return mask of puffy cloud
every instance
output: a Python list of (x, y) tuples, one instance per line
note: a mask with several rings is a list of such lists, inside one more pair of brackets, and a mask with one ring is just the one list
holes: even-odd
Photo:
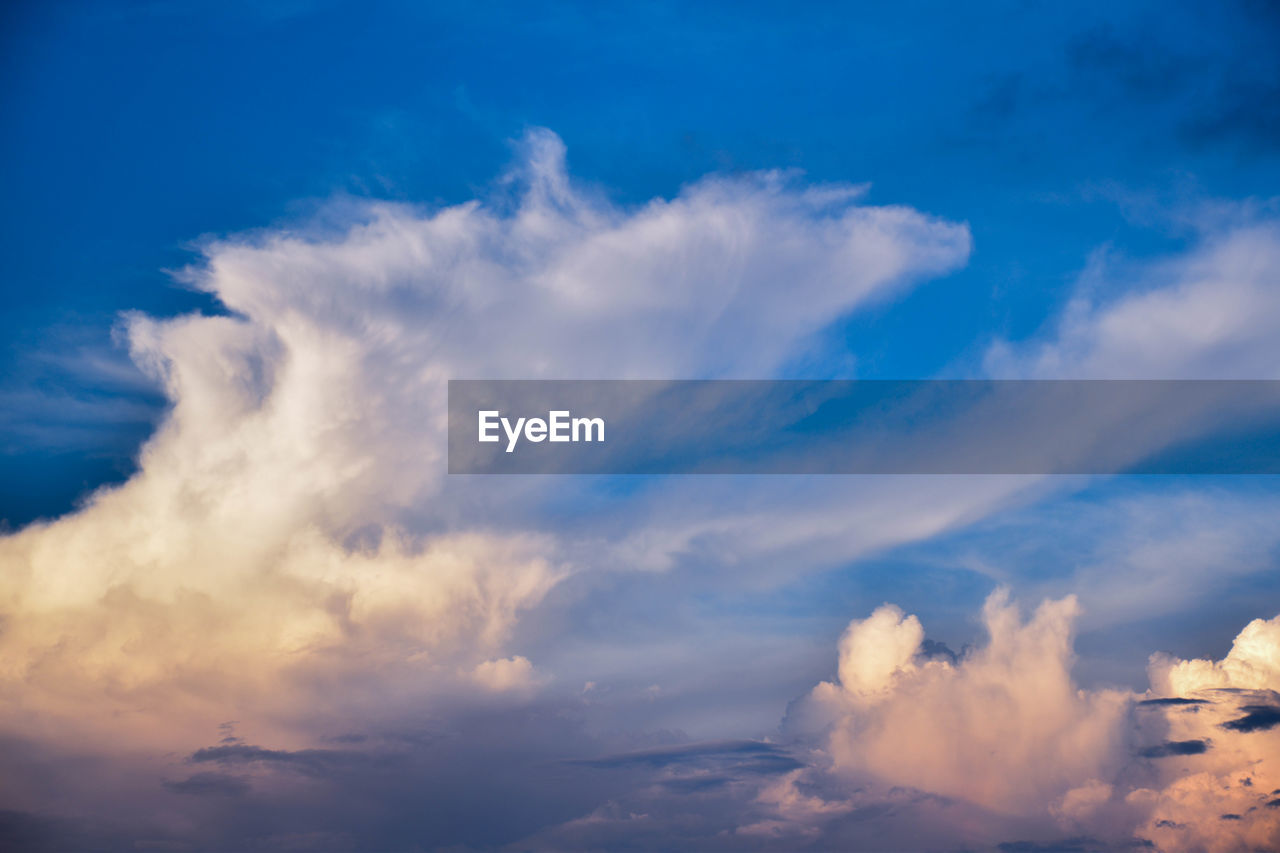
[(982, 615), (989, 643), (955, 664), (944, 658), (922, 659), (924, 632), (919, 622), (888, 605), (850, 626), (840, 644), (839, 683), (821, 683), (812, 696), (819, 709), (836, 720), (828, 742), (834, 770), (854, 777), (869, 776), (890, 785), (906, 786), (970, 801), (996, 812), (1022, 813), (1042, 808), (1077, 785), (1111, 772), (1127, 699), (1120, 691), (1080, 692), (1070, 676), (1072, 625), (1078, 609), (1074, 598), (1044, 603), (1025, 624), (1003, 590), (988, 599)]
[[(86, 753), (189, 753), (226, 719), (247, 719), (257, 739), (278, 749), (300, 749), (357, 721), (370, 726), (446, 708), (481, 689), (527, 693), (538, 685), (532, 662), (508, 647), (513, 626), (567, 574), (583, 568), (582, 553), (532, 519), (548, 492), (545, 484), (512, 484), (502, 497), (444, 477), (445, 380), (450, 377), (770, 376), (835, 318), (918, 280), (954, 269), (968, 258), (969, 230), (907, 208), (861, 205), (861, 187), (808, 185), (792, 174), (711, 177), (636, 208), (622, 208), (571, 183), (558, 137), (534, 130), (523, 143), (520, 163), (489, 201), (430, 210), (375, 202), (340, 211), (343, 227), (268, 231), (207, 242), (203, 262), (182, 274), (188, 284), (212, 294), (227, 313), (124, 321), (131, 355), (162, 387), (170, 407), (128, 483), (96, 493), (79, 512), (0, 538), (0, 731)], [(209, 789), (201, 781), (173, 790)]]
[(474, 682), (487, 690), (497, 693), (525, 693), (537, 686), (540, 679), (530, 661), (523, 656), (516, 655), (512, 657), (485, 661), (475, 666), (469, 674)]
[[(958, 657), (930, 654), (920, 622), (889, 604), (850, 624), (839, 645), (839, 681), (821, 683), (788, 714), (787, 729), (798, 742), (813, 744), (808, 766), (762, 788), (757, 801), (771, 806), (758, 828), (833, 839), (844, 832), (837, 816), (875, 804), (895, 804), (899, 825), (890, 835), (900, 839), (925, 812), (953, 832), (952, 839), (984, 844), (1015, 840), (1045, 843), (1083, 836), (1109, 848), (1150, 841), (1163, 851), (1246, 851), (1275, 848), (1280, 839), (1280, 618), (1253, 621), (1240, 632), (1228, 656), (1219, 662), (1152, 656), (1150, 692), (1079, 688), (1071, 678), (1071, 630), (1079, 610), (1073, 598), (1045, 602), (1024, 622), (1005, 591), (996, 591), (983, 608), (987, 643)], [(935, 809), (933, 796), (955, 805), (946, 812)]]
[(893, 605), (885, 605), (874, 612), (868, 619), (851, 623), (840, 641), (839, 676), (841, 686), (850, 695), (864, 701), (872, 701), (887, 691), (900, 674), (913, 672), (915, 667), (912, 661), (924, 639), (923, 627), (915, 616), (903, 616), (902, 611)]
[(1228, 655), (1222, 660), (1217, 662), (1201, 659), (1182, 661), (1159, 655), (1153, 657), (1150, 672), (1154, 690), (1166, 695), (1185, 696), (1199, 691), (1221, 688), (1258, 690), (1280, 690), (1280, 617), (1269, 620), (1256, 619), (1249, 623), (1236, 638)]
[(1188, 752), (1161, 776), (1165, 786), (1157, 790), (1138, 790), (1129, 795), (1151, 808), (1143, 832), (1162, 849), (1225, 851), (1273, 849), (1280, 845), (1280, 618), (1253, 620), (1239, 633), (1226, 657), (1219, 661), (1174, 659), (1166, 655), (1153, 655), (1150, 666), (1152, 693), (1174, 700), (1163, 706), (1171, 743), (1204, 743), (1207, 748)]

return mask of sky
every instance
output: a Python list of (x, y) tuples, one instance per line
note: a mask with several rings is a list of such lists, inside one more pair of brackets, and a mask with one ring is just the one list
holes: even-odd
[(1276, 476), (462, 476), (446, 474), (447, 379), (1280, 379), (1280, 13), (1268, 2), (1055, 4), (367, 4), (297, 3), (8, 3), (0, 13), (0, 288), (0, 847), (35, 850), (532, 850), (551, 849), (1249, 851), (1280, 847), (1280, 498)]

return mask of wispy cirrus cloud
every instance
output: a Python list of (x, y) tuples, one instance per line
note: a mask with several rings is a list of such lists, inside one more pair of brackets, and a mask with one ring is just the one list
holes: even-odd
[(1018, 345), (998, 340), (986, 353), (985, 368), (992, 375), (1047, 378), (1088, 378), (1271, 379), (1277, 377), (1277, 348), (1274, 331), (1280, 318), (1280, 289), (1275, 286), (1280, 266), (1280, 225), (1265, 210), (1249, 217), (1243, 204), (1234, 217), (1226, 218), (1220, 227), (1201, 232), (1189, 251), (1147, 263), (1112, 264), (1104, 253), (1097, 255), (1081, 280), (1080, 289), (1043, 338)]

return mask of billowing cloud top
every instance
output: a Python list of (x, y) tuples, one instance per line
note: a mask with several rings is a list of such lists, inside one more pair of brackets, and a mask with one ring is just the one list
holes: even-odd
[[(1252, 621), (1238, 636), (1230, 653), (1220, 662), (1153, 656), (1147, 694), (1111, 689), (1081, 690), (1072, 677), (1072, 632), (1079, 608), (1074, 598), (1044, 602), (1025, 623), (1003, 588), (988, 598), (982, 615), (988, 642), (959, 656), (927, 647), (920, 622), (889, 604), (851, 623), (840, 643), (839, 682), (821, 684), (791, 712), (791, 728), (817, 738), (819, 760), (790, 781), (808, 781), (838, 804), (890, 798), (893, 791), (909, 790), (941, 798), (904, 803), (901, 807), (928, 813), (943, 803), (978, 811), (945, 823), (971, 844), (991, 844), (1015, 830), (1048, 841), (1058, 833), (1085, 834), (1100, 845), (1119, 848), (1144, 838), (1162, 850), (1265, 850), (1280, 842), (1280, 708), (1280, 618)], [(777, 825), (777, 833), (810, 829), (812, 821)]]
[[(778, 173), (707, 179), (668, 199), (625, 210), (570, 184), (559, 138), (536, 129), (522, 143), (522, 159), (493, 200), (428, 211), (387, 204), (361, 206), (349, 227), (335, 231), (268, 232), (205, 244), (205, 262), (184, 277), (225, 304), (228, 314), (157, 320), (131, 315), (126, 328), (133, 358), (163, 385), (171, 407), (130, 482), (94, 495), (80, 512), (1, 539), (5, 727), (28, 734), (107, 729), (119, 749), (137, 741), (179, 750), (196, 734), (237, 715), (278, 720), (280, 736), (295, 737), (299, 718), (354, 713), (344, 706), (407, 706), (449, 689), (498, 689), (535, 682), (524, 657), (506, 657), (500, 647), (518, 611), (535, 603), (570, 569), (551, 535), (491, 527), (489, 511), (461, 490), (446, 496), (443, 473), (444, 381), (450, 377), (769, 375), (832, 319), (919, 277), (962, 265), (969, 250), (968, 229), (903, 208), (861, 206), (856, 186), (812, 186)], [(365, 687), (317, 702), (353, 677)]]

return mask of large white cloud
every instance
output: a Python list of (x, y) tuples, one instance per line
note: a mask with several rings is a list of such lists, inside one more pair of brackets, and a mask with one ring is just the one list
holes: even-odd
[(495, 503), (536, 505), (539, 486), (511, 486), (507, 498), (447, 483), (444, 473), (445, 380), (450, 377), (767, 376), (832, 320), (921, 276), (940, 274), (966, 261), (969, 231), (906, 208), (863, 206), (856, 186), (814, 186), (782, 173), (707, 178), (669, 199), (626, 210), (569, 183), (560, 139), (535, 130), (523, 142), (521, 163), (494, 201), (427, 210), (376, 202), (361, 206), (343, 230), (269, 231), (210, 242), (185, 279), (226, 305), (228, 315), (127, 320), (132, 357), (161, 383), (172, 407), (127, 484), (99, 492), (81, 511), (0, 539), (0, 606), (3, 612), (0, 724), (10, 731), (63, 738), (65, 729), (176, 750), (222, 720), (246, 714), (275, 722), (275, 734), (293, 744), (305, 740), (298, 719), (387, 713), (454, 690), (528, 689), (541, 681), (531, 664), (502, 646), (514, 620), (573, 568), (558, 539), (527, 525), (493, 522)]
[(1181, 661), (1158, 655), (1152, 658), (1151, 675), (1154, 689), (1166, 695), (1185, 695), (1212, 689), (1280, 690), (1280, 618), (1269, 620), (1257, 619), (1249, 623), (1234, 640), (1231, 650), (1223, 660), (1217, 662), (1200, 659)]
[(956, 664), (946, 659), (920, 660), (924, 631), (919, 621), (886, 604), (865, 620), (852, 622), (840, 645), (839, 682), (819, 685), (812, 697), (819, 713), (832, 715), (836, 721), (829, 744), (836, 771), (868, 775), (887, 784), (907, 786), (973, 802), (993, 811), (1016, 813), (1036, 809), (1090, 778), (1108, 775), (1126, 702), (1123, 692), (1081, 693), (1070, 676), (1072, 627), (1078, 607), (1073, 597), (1043, 604), (1025, 624), (1003, 590), (988, 599), (982, 616), (989, 642)]
[(1080, 688), (1072, 677), (1072, 630), (1079, 608), (1073, 598), (1045, 602), (1025, 621), (1004, 590), (996, 590), (983, 608), (986, 644), (959, 656), (930, 654), (920, 621), (889, 604), (850, 624), (839, 644), (838, 681), (822, 683), (789, 713), (788, 728), (801, 744), (813, 737), (808, 767), (762, 788), (757, 800), (773, 814), (751, 826), (768, 828), (778, 838), (840, 832), (839, 816), (873, 804), (892, 804), (899, 813), (892, 836), (900, 841), (922, 809), (953, 834), (946, 843), (992, 844), (1016, 836), (1036, 843), (1083, 835), (1108, 848), (1151, 842), (1164, 851), (1239, 851), (1273, 849), (1280, 840), (1280, 618), (1247, 624), (1223, 661), (1180, 661), (1165, 655), (1153, 656), (1149, 692)]

